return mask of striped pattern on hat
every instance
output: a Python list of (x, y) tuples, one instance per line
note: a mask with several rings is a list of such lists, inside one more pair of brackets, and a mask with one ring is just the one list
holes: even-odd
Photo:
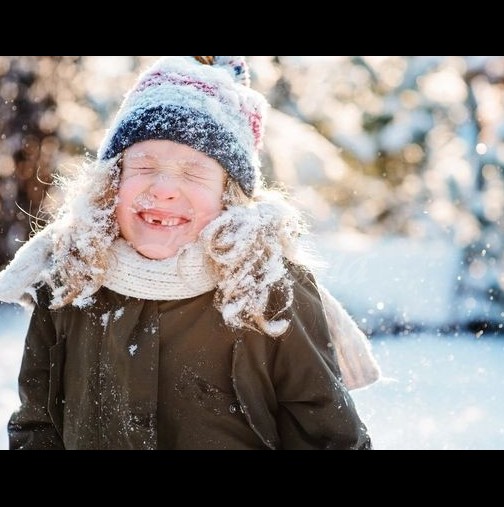
[(126, 96), (98, 151), (98, 159), (103, 160), (111, 159), (135, 143), (150, 140), (169, 140), (189, 146), (217, 160), (248, 196), (252, 196), (260, 177), (260, 166), (259, 151), (262, 146), (265, 119), (268, 103), (262, 94), (250, 88), (249, 69), (243, 57), (231, 56), (202, 57), (182, 56), (167, 56), (159, 59), (148, 70), (141, 74), (134, 87)]

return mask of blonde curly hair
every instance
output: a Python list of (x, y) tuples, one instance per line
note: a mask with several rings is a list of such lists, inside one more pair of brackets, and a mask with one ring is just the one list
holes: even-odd
[[(289, 203), (287, 194), (278, 189), (267, 189), (263, 183), (252, 198), (247, 197), (236, 182), (228, 177), (222, 199), (223, 212), (202, 230), (199, 236), (217, 284), (214, 303), (228, 325), (238, 328), (250, 328), (276, 337), (285, 332), (289, 323), (284, 319), (275, 319), (292, 304), (292, 290), (285, 260), (301, 263), (306, 252), (300, 247), (299, 237), (307, 231), (306, 224), (297, 208)], [(121, 178), (121, 156), (109, 161), (94, 161), (84, 164), (73, 178), (58, 178), (64, 200), (54, 219), (56, 226), (52, 232), (53, 249), (51, 265), (45, 280), (53, 291), (52, 309), (60, 308), (68, 304), (81, 305), (102, 286), (110, 261), (110, 248), (120, 234), (116, 219), (117, 196)], [(282, 302), (272, 315), (268, 307), (272, 292), (282, 295)]]
[(108, 162), (88, 161), (81, 165), (72, 177), (58, 177), (55, 182), (61, 191), (63, 200), (54, 217), (52, 234), (53, 248), (50, 268), (44, 280), (51, 288), (53, 293), (51, 309), (57, 309), (71, 303), (77, 305), (100, 288), (109, 265), (109, 251), (112, 244), (119, 235), (119, 229), (116, 219), (116, 210), (121, 174), (119, 156)]

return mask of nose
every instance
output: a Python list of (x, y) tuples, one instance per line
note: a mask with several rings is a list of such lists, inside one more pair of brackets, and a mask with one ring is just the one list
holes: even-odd
[(176, 198), (180, 196), (180, 188), (178, 178), (169, 175), (165, 173), (161, 173), (156, 175), (149, 188), (150, 194), (157, 199), (162, 200), (171, 200)]

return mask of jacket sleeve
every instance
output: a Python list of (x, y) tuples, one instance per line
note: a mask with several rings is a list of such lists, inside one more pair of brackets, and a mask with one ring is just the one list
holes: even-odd
[(372, 445), (367, 429), (357, 413), (355, 405), (342, 379), (319, 292), (311, 274), (294, 270), (294, 301), (291, 312), (291, 325), (289, 331), (279, 340), (274, 357), (272, 373), (278, 406), (276, 420), (278, 434), (282, 449), (371, 449)]
[(64, 449), (63, 442), (49, 413), (50, 385), (51, 359), (52, 352), (57, 348), (56, 339), (56, 333), (50, 313), (42, 300), (34, 307), (26, 337), (24, 351), (18, 381), (18, 386), (21, 403), (20, 407), (11, 417), (8, 424), (9, 446), (11, 450), (37, 450)]

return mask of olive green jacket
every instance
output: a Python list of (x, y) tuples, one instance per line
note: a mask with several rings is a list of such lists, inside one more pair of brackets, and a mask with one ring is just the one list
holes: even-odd
[(94, 305), (82, 309), (69, 305), (60, 310), (48, 311), (49, 291), (40, 288), (28, 331), (19, 379), (20, 409), (12, 415), (8, 428), (11, 449), (371, 449), (371, 442), (368, 433), (340, 376), (318, 290), (311, 275), (291, 267), (294, 282), (294, 304), (287, 314), (291, 319), (290, 329), (281, 338), (272, 338), (253, 331), (228, 328), (213, 304), (213, 291), (191, 299), (173, 301), (149, 301), (123, 296), (102, 287), (94, 296)]

